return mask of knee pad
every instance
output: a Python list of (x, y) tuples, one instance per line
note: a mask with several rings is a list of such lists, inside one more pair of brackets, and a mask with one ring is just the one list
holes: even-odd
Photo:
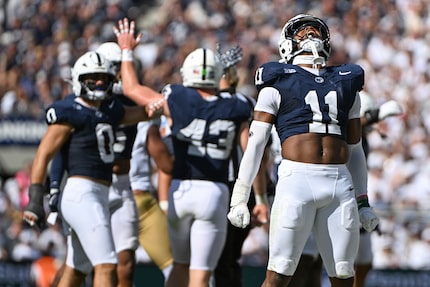
[(354, 268), (353, 264), (347, 261), (339, 261), (341, 262), (337, 262), (335, 266), (336, 272), (336, 277), (340, 279), (346, 279), (354, 276)]

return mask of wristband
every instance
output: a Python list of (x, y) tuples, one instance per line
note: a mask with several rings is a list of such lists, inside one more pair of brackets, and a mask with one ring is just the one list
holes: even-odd
[(368, 200), (368, 196), (366, 194), (362, 194), (364, 195), (361, 195), (357, 197), (356, 198), (357, 203), (358, 207), (358, 209), (360, 209), (364, 207), (370, 207)]
[(263, 205), (268, 205), (268, 200), (267, 193), (259, 194), (254, 193), (256, 194), (254, 194), (256, 205), (265, 204)]
[(159, 204), (160, 208), (164, 211), (167, 211), (168, 210), (168, 206), (169, 204), (167, 200), (161, 200), (160, 202), (159, 200)]
[(133, 55), (133, 51), (129, 49), (123, 49), (122, 52), (122, 62), (133, 62), (134, 60)]

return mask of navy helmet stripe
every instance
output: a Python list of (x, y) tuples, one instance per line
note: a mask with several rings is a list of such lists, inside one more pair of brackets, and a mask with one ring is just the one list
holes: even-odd
[(203, 49), (203, 63), (202, 76), (202, 80), (205, 80), (206, 78), (206, 49)]

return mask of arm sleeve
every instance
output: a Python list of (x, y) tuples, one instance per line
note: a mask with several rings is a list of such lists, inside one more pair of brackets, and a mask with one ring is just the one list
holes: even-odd
[(61, 152), (57, 152), (53, 159), (51, 164), (49, 177), (50, 179), (50, 188), (59, 188), (61, 183), (62, 178), (64, 173), (64, 167), (63, 160)]
[(241, 161), (238, 174), (238, 178), (244, 183), (251, 186), (255, 178), (259, 168), (264, 153), (265, 147), (269, 138), (271, 134), (272, 124), (260, 121), (253, 120), (251, 124), (249, 131), (249, 136), (247, 145)]
[(355, 195), (358, 196), (367, 194), (367, 184), (368, 180), (367, 165), (366, 158), (362, 146), (361, 140), (357, 143), (348, 145), (349, 151), (349, 158), (347, 164), (348, 169), (351, 175), (355, 191)]

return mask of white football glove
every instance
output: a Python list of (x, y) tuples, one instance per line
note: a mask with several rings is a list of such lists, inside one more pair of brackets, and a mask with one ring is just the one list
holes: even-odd
[(403, 112), (402, 108), (397, 101), (393, 100), (390, 100), (381, 105), (379, 109), (378, 118), (379, 120), (383, 120), (388, 117), (394, 116), (401, 115)]
[(367, 232), (371, 232), (376, 228), (379, 223), (379, 218), (370, 206), (368, 200), (367, 193), (356, 197), (358, 208), (360, 221), (362, 225), (362, 226)]
[(247, 204), (251, 190), (251, 186), (248, 185), (240, 181), (240, 179), (237, 179), (234, 186), (230, 206), (231, 206), (230, 211), (227, 216), (232, 225), (241, 228), (245, 228), (250, 222), (250, 213)]
[(362, 207), (359, 211), (360, 223), (361, 221), (362, 226), (367, 232), (371, 232), (377, 227), (379, 223), (379, 219), (371, 207)]

